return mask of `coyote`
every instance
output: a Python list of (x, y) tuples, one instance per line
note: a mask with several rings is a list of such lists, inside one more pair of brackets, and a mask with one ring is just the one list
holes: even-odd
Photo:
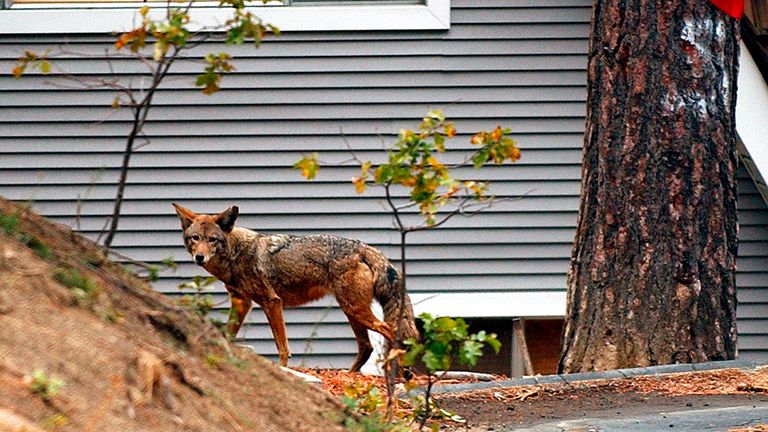
[[(254, 301), (262, 307), (270, 325), (279, 355), (279, 364), (286, 367), (289, 355), (282, 307), (298, 306), (332, 294), (349, 320), (358, 345), (358, 354), (349, 370), (357, 371), (369, 358), (373, 350), (367, 331), (372, 330), (384, 336), (390, 346), (398, 344), (395, 340), (398, 319), (402, 316), (400, 328), (400, 340), (418, 336), (410, 300), (403, 288), (399, 272), (379, 250), (357, 240), (325, 235), (297, 236), (277, 234), (265, 234), (234, 226), (239, 213), (238, 206), (233, 206), (216, 215), (200, 215), (177, 204), (173, 204), (180, 219), (186, 248), (196, 263), (223, 282), (230, 296), (231, 304), (227, 331), (232, 338), (236, 335)], [(376, 318), (370, 308), (373, 298), (381, 304), (384, 312), (384, 323)], [(405, 304), (401, 314), (401, 297)]]

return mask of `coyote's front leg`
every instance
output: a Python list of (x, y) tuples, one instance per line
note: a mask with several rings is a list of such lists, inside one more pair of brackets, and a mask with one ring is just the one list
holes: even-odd
[(275, 294), (259, 303), (264, 311), (272, 331), (279, 356), (279, 362), (280, 366), (287, 366), (290, 355), (286, 333), (286, 328), (283, 315), (282, 300)]
[(235, 295), (234, 290), (230, 290), (230, 297), (231, 305), (227, 325), (227, 332), (230, 338), (234, 339), (242, 325), (247, 314), (251, 308), (252, 304), (252, 300), (236, 294)]

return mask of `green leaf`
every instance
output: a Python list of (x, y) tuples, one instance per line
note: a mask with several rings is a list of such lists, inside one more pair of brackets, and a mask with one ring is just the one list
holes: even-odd
[(429, 371), (429, 372), (434, 374), (436, 371), (449, 369), (449, 359), (445, 356), (441, 356), (439, 353), (427, 350), (422, 357), (422, 361)]
[(195, 85), (204, 87), (202, 92), (208, 96), (220, 90), (220, 84), (223, 73), (231, 72), (235, 69), (230, 61), (232, 57), (228, 53), (222, 52), (217, 54), (211, 53), (207, 54), (205, 58), (207, 65), (202, 73), (196, 77)]
[(168, 50), (169, 46), (168, 42), (163, 40), (158, 40), (153, 46), (153, 59), (158, 62), (162, 60)]
[(421, 355), (424, 351), (424, 345), (420, 344), (414, 344), (407, 350), (403, 356), (403, 366), (414, 366)]
[(370, 161), (365, 161), (361, 166), (361, 171), (362, 173), (366, 173), (370, 170), (372, 166), (372, 162), (369, 160)]
[(434, 136), (434, 143), (435, 147), (439, 152), (443, 152), (445, 151), (445, 147), (444, 145), (445, 141), (445, 137), (440, 134), (438, 134)]
[(425, 313), (421, 313), (418, 317), (423, 323), (425, 327), (430, 325), (433, 319), (432, 315), (428, 313), (424, 312)]
[(442, 109), (435, 109), (430, 111), (429, 111), (427, 115), (423, 118), (423, 122), (422, 127), (429, 128), (427, 127), (432, 127), (437, 124), (445, 121), (446, 117)]
[(374, 180), (376, 184), (384, 184), (390, 182), (393, 178), (394, 171), (392, 166), (388, 164), (380, 165), (374, 172)]
[(478, 169), (483, 165), (489, 160), (490, 154), (489, 152), (485, 147), (474, 154), (471, 159), (473, 163), (474, 168)]
[(465, 340), (461, 346), (459, 353), (459, 362), (464, 365), (475, 366), (478, 360), (482, 355), (482, 347), (483, 345), (479, 342), (472, 340)]
[(300, 170), (303, 176), (309, 180), (314, 179), (320, 167), (317, 159), (319, 154), (313, 153), (310, 155), (306, 156), (295, 163), (294, 162), (293, 168)]
[(156, 282), (159, 278), (159, 272), (160, 270), (158, 266), (154, 265), (150, 265), (147, 269), (148, 273), (148, 279), (152, 282)]
[(492, 338), (488, 338), (486, 341), (487, 344), (491, 346), (491, 347), (497, 355), (498, 354), (501, 348), (501, 343), (497, 338), (495, 334), (491, 334)]
[(162, 260), (162, 264), (170, 269), (175, 271), (177, 268), (177, 264), (173, 258), (174, 257), (167, 257)]

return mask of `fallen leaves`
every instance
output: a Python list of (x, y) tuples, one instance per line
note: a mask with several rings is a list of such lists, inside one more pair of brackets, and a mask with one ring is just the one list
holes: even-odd
[[(292, 368), (299, 371), (321, 379), (323, 387), (325, 391), (336, 396), (343, 395), (346, 388), (353, 384), (362, 385), (372, 384), (377, 387), (382, 391), (386, 392), (386, 382), (384, 377), (364, 374), (359, 372), (351, 372), (344, 370), (324, 369)], [(485, 380), (485, 376), (473, 377), (468, 375), (463, 378), (458, 378), (442, 379), (438, 381), (438, 385), (444, 385), (468, 383)], [(427, 375), (415, 375), (411, 381), (418, 386), (423, 387), (427, 384)], [(501, 376), (494, 376), (498, 381), (507, 377)]]
[(757, 424), (759, 425), (754, 425), (749, 427), (729, 429), (729, 431), (727, 432), (768, 432), (768, 424)]
[(386, 383), (384, 377), (369, 375), (357, 372), (351, 372), (343, 370), (325, 369), (316, 369), (292, 368), (299, 371), (318, 378), (322, 380), (323, 389), (327, 392), (336, 396), (343, 395), (346, 388), (354, 384), (364, 385), (371, 384), (386, 392)]
[(759, 368), (752, 371), (747, 371), (739, 369), (730, 369), (713, 371), (684, 373), (668, 375), (642, 377), (626, 380), (617, 381), (618, 391), (632, 391), (640, 393), (649, 393), (654, 392), (672, 395), (722, 395), (751, 393), (768, 391), (768, 368)]
[(523, 386), (487, 389), (462, 394), (462, 399), (478, 402), (489, 401), (520, 401), (533, 400), (548, 396), (553, 396), (561, 398), (578, 399), (574, 390), (610, 391), (618, 393), (659, 394), (670, 396), (693, 395), (728, 395), (737, 394), (768, 393), (768, 368), (761, 368), (751, 371), (731, 369), (703, 372), (696, 372), (649, 376), (621, 379), (577, 382), (573, 384), (556, 384)]
[[(622, 393), (633, 392), (641, 394), (656, 393), (673, 396), (680, 395), (717, 395), (763, 393), (768, 393), (768, 366), (750, 371), (735, 369), (647, 376), (623, 379), (590, 381), (586, 381), (573, 384), (561, 384), (522, 386), (490, 389), (467, 393), (466, 397), (480, 401), (493, 399), (498, 400), (517, 400), (522, 401), (552, 394), (563, 394), (571, 389), (607, 389)], [(342, 395), (347, 387), (354, 384), (371, 384), (385, 391), (386, 385), (383, 377), (341, 370), (323, 369), (298, 369), (303, 372), (321, 379), (325, 391), (334, 395)], [(459, 379), (440, 380), (439, 385), (445, 385), (472, 382), (477, 380)], [(426, 385), (426, 376), (416, 375), (413, 380), (418, 386)]]

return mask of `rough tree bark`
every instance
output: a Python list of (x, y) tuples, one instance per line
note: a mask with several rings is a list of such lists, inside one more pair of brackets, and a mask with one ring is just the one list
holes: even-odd
[(664, 364), (731, 359), (737, 354), (736, 333), (735, 259), (737, 254), (735, 105), (738, 64), (738, 22), (712, 6), (708, 0), (674, 0), (669, 2), (597, 0), (594, 5), (588, 67), (589, 79), (580, 212), (568, 280), (568, 304), (559, 369), (564, 373)]

